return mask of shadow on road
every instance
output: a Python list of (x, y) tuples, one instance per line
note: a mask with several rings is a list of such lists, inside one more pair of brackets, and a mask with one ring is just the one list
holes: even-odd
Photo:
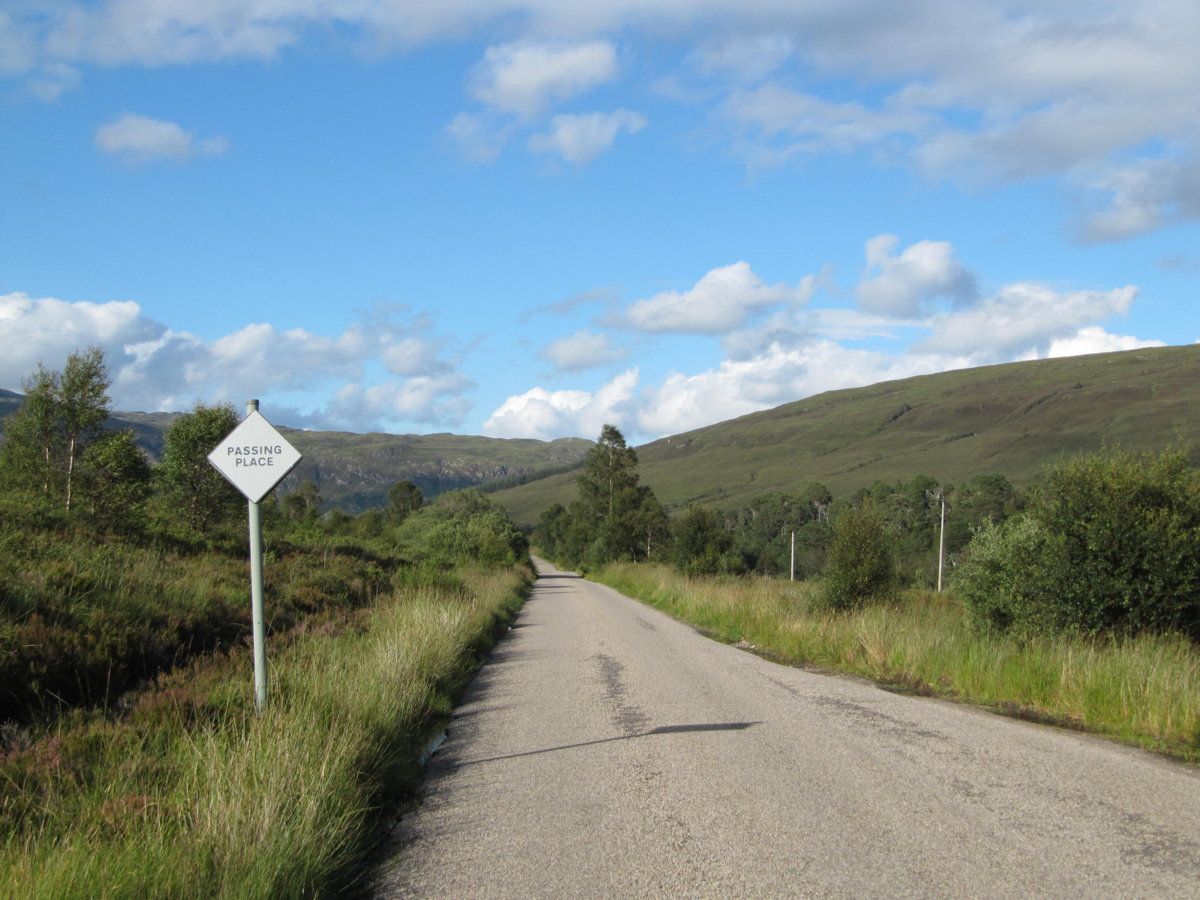
[(742, 731), (761, 723), (757, 722), (732, 722), (728, 723), (701, 723), (661, 726), (642, 732), (630, 735), (624, 735), (498, 756), (458, 762), (446, 760), (450, 768), (457, 768), (484, 763), (524, 757), (585, 747), (618, 741), (631, 740), (663, 735), (688, 733), (734, 731)]

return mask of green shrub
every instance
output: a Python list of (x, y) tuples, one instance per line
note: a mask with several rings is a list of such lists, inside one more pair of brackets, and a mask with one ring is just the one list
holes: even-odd
[(833, 531), (822, 579), (822, 588), (817, 597), (818, 604), (833, 609), (851, 609), (861, 607), (869, 602), (890, 600), (895, 596), (898, 580), (893, 548), (882, 517), (872, 504), (864, 504), (846, 509), (834, 520)]
[(1200, 640), (1200, 477), (1181, 451), (1168, 451), (1153, 457), (1112, 451), (1072, 458), (1051, 470), (1029, 504), (1026, 520), (978, 532), (955, 581), (978, 623), (1033, 632), (1064, 628), (1090, 632), (1179, 631)]
[(1009, 629), (1029, 633), (1061, 628), (1064, 624), (1055, 593), (1063, 578), (1066, 561), (1064, 542), (1035, 519), (1020, 514), (1001, 523), (989, 523), (976, 533), (970, 545), (970, 552), (956, 571), (955, 586), (975, 625), (982, 631), (1004, 631)]
[(444, 493), (431, 504), (408, 516), (398, 530), (397, 535), (401, 547), (414, 561), (449, 566), (461, 563), (472, 563), (485, 566), (508, 566), (526, 559), (528, 551), (527, 539), (518, 529), (501, 506), (476, 489)]
[(715, 508), (702, 506), (691, 506), (673, 522), (673, 562), (678, 570), (689, 576), (741, 573), (746, 569), (741, 555), (734, 549), (733, 535), (725, 527), (720, 514)]

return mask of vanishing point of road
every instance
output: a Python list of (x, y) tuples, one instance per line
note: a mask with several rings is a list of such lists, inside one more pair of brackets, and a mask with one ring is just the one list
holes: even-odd
[(860, 681), (782, 666), (700, 636), (695, 630), (633, 600), (538, 561), (540, 578), (512, 629), (476, 677), (450, 724), (447, 740), (428, 766), (422, 803), (397, 826), (395, 850), (376, 886), (380, 897), (442, 897), (1107, 896), (1200, 897), (1200, 771), (1089, 736), (1009, 719), (947, 702), (894, 694)]

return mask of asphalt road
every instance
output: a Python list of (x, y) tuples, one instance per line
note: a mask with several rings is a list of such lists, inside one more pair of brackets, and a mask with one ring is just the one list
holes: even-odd
[(858, 681), (784, 667), (702, 637), (692, 629), (617, 593), (542, 564), (543, 574), (518, 620), (474, 681), (428, 769), (423, 804), (396, 827), (394, 852), (379, 879), (379, 896), (499, 897), (1030, 896), (1200, 896), (1200, 774), (1194, 769), (1083, 735), (1012, 720), (940, 701), (897, 695)]

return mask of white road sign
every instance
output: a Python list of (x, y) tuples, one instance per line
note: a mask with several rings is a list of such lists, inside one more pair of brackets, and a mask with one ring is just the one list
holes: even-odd
[(209, 462), (252, 502), (257, 503), (284, 477), (291, 471), (303, 457), (259, 412), (253, 411), (208, 455)]

